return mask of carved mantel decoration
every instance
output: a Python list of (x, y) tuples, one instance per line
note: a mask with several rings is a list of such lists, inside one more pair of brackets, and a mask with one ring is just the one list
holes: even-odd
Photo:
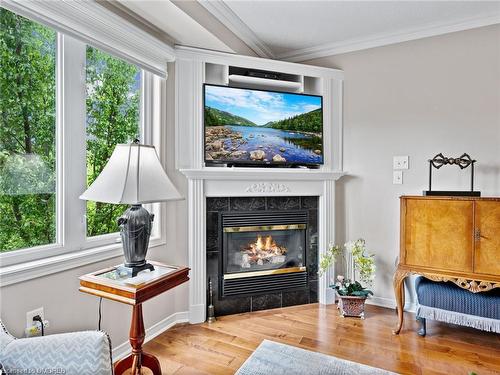
[(248, 193), (287, 193), (291, 191), (289, 187), (283, 184), (279, 183), (263, 182), (259, 182), (261, 183), (255, 183), (247, 187), (245, 190)]

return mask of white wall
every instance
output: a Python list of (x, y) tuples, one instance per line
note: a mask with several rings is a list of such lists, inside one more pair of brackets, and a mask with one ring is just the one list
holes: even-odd
[[(79, 283), (78, 277), (84, 274), (123, 262), (123, 258), (119, 257), (100, 262), (16, 284), (0, 288), (0, 315), (4, 323), (11, 333), (19, 337), (23, 336), (25, 325), (25, 313), (43, 305), (46, 319), (52, 324), (47, 333), (54, 333), (97, 328), (98, 298), (78, 291)], [(168, 221), (164, 223), (167, 233), (167, 243), (164, 247), (152, 249), (148, 253), (148, 258), (170, 264), (187, 265), (187, 257), (185, 212), (186, 201), (166, 203)], [(149, 327), (174, 313), (188, 311), (188, 284), (186, 283), (143, 304), (145, 326)], [(110, 334), (114, 347), (127, 341), (132, 307), (103, 299), (102, 329)], [(165, 150), (167, 157), (167, 172), (181, 193), (185, 196), (186, 184), (182, 175), (174, 171), (174, 72), (174, 65), (169, 63), (169, 78), (167, 82), (167, 126), (163, 133), (166, 145)]]
[[(465, 151), (478, 160), (476, 167), (476, 187), (485, 196), (500, 195), (500, 25), (482, 28), (309, 61), (310, 64), (345, 70), (344, 113), (344, 168), (350, 174), (338, 182), (337, 237), (340, 243), (361, 237), (366, 239), (368, 248), (375, 253), (378, 270), (374, 291), (380, 302), (393, 303), (392, 277), (399, 250), (399, 195), (421, 195), (428, 182), (428, 159), (441, 152), (446, 156), (459, 156)], [(435, 189), (450, 189), (469, 188), (469, 170), (461, 173), (457, 167), (446, 167), (435, 174), (434, 185)], [(403, 185), (392, 185), (392, 159), (393, 155), (410, 155), (410, 169), (404, 172)]]
[[(500, 195), (500, 25), (310, 61), (311, 64), (343, 69), (346, 73), (344, 104), (345, 123), (344, 156), (345, 169), (351, 174), (338, 182), (337, 237), (341, 243), (348, 239), (365, 238), (369, 247), (377, 256), (378, 274), (374, 290), (381, 302), (393, 300), (392, 281), (395, 260), (398, 253), (399, 213), (398, 197), (403, 194), (420, 194), (427, 184), (427, 159), (440, 152), (453, 156), (467, 152), (477, 159), (477, 187), (485, 195)], [(78, 292), (78, 276), (123, 261), (117, 258), (10, 286), (0, 288), (0, 313), (4, 322), (14, 334), (21, 336), (24, 328), (25, 312), (44, 305), (46, 317), (51, 321), (50, 333), (82, 329), (94, 329), (97, 325), (98, 299)], [(187, 264), (187, 231), (186, 206), (186, 201), (167, 204), (167, 246), (149, 253), (150, 258), (173, 264)], [(188, 288), (185, 284), (144, 304), (145, 323), (148, 327), (173, 313), (188, 310)], [(185, 178), (174, 170), (174, 66), (170, 64), (167, 85), (167, 125), (166, 134), (167, 172), (183, 195), (188, 191)], [(127, 341), (131, 307), (104, 300), (102, 328), (110, 333), (115, 346)], [(404, 172), (404, 185), (392, 185), (392, 155), (410, 155), (410, 170)], [(460, 178), (457, 170), (442, 171), (435, 179), (435, 186), (445, 188), (467, 187), (467, 175)]]

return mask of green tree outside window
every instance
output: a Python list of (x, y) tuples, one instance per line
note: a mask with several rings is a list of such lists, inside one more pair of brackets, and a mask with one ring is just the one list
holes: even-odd
[[(56, 239), (56, 47), (56, 31), (4, 9), (0, 8), (0, 243), (0, 252), (9, 251), (54, 243)], [(117, 143), (127, 143), (140, 136), (139, 118), (141, 70), (136, 66), (91, 47), (87, 47), (86, 107), (87, 111), (87, 184), (91, 184), (103, 169)], [(124, 206), (87, 202), (87, 236), (94, 236), (118, 231), (116, 219), (125, 210)]]
[[(88, 186), (96, 179), (106, 164), (112, 153), (116, 144), (121, 143), (129, 143), (139, 136), (140, 131), (139, 120), (141, 71), (138, 67), (91, 47), (87, 47), (86, 82), (87, 98), (86, 102), (87, 112), (87, 180)], [(87, 202), (87, 237), (101, 235), (118, 231), (117, 219), (127, 207), (126, 205), (107, 204), (98, 202)]]
[(56, 157), (55, 138), (55, 105), (56, 33), (51, 29), (29, 20), (5, 9), (0, 8), (0, 186), (0, 252), (54, 243), (56, 239), (55, 198)]

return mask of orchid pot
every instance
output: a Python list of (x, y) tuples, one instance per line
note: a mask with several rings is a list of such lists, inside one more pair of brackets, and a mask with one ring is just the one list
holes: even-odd
[(372, 291), (365, 288), (357, 281), (352, 282), (342, 276), (338, 276), (337, 279), (338, 280), (334, 287), (337, 292), (339, 298), (338, 307), (342, 317), (358, 317), (364, 319), (364, 309), (366, 300), (369, 295), (373, 295)]
[(367, 297), (349, 296), (339, 296), (338, 306), (340, 313), (341, 317), (356, 317), (364, 319), (364, 315), (365, 303)]
[(351, 272), (348, 273), (352, 280), (341, 275), (337, 276), (336, 283), (332, 278), (332, 285), (329, 286), (335, 290), (339, 300), (338, 305), (341, 317), (355, 317), (364, 318), (365, 300), (374, 293), (363, 286), (360, 282), (355, 279), (359, 278), (365, 285), (372, 285), (375, 274), (375, 267), (374, 256), (366, 251), (365, 241), (362, 239), (346, 243), (343, 247), (331, 245), (324, 255), (321, 257), (319, 274), (324, 275), (330, 268), (331, 270), (339, 257), (345, 270), (350, 268), (347, 265), (346, 257), (349, 257), (349, 265), (352, 262)]

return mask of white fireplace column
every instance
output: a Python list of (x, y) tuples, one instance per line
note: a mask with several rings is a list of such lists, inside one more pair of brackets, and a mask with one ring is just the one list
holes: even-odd
[(193, 324), (205, 321), (206, 309), (206, 292), (207, 288), (206, 283), (206, 212), (205, 214), (206, 199), (203, 190), (204, 181), (200, 179), (190, 179), (188, 185), (188, 252), (190, 272), (189, 295), (189, 321)]
[[(331, 243), (335, 243), (335, 181), (331, 180), (324, 181), (324, 194), (319, 197), (318, 214), (319, 218), (318, 229), (319, 236), (318, 257), (318, 262), (323, 254), (325, 253)], [(334, 267), (332, 267), (319, 278), (319, 288), (318, 295), (319, 303), (324, 304), (331, 304), (335, 302), (335, 292), (329, 287), (332, 283), (335, 277), (334, 271)]]

